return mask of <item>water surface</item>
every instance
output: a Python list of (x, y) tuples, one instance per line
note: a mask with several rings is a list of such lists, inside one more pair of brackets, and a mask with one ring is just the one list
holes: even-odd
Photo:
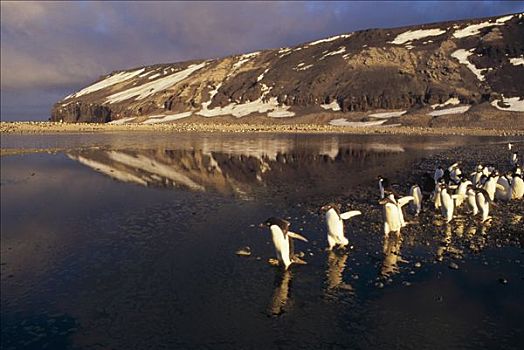
[[(290, 349), (491, 348), (519, 348), (522, 340), (523, 251), (518, 237), (498, 239), (488, 227), (473, 225), (466, 220), (458, 220), (450, 226), (436, 226), (426, 221), (424, 231), (407, 228), (403, 235), (383, 238), (376, 199), (368, 193), (379, 173), (396, 179), (417, 160), (453, 146), (490, 142), (496, 144), (507, 140), (498, 138), (424, 137), (329, 135), (117, 134), (2, 136), (2, 148), (53, 149), (51, 153), (34, 153), (1, 158), (1, 296), (2, 348), (31, 349)], [(292, 228), (309, 238), (310, 244), (297, 243), (297, 250), (303, 252), (308, 265), (294, 266), (287, 273), (266, 263), (274, 254), (269, 234), (257, 225), (270, 216), (280, 216), (292, 221)], [(347, 251), (326, 253), (325, 228), (317, 207), (327, 201), (353, 198), (352, 206), (370, 210), (348, 222), (346, 232), (353, 247)], [(234, 252), (247, 245), (254, 253), (249, 257), (238, 257)], [(448, 268), (451, 261), (459, 264), (458, 271)], [(501, 276), (510, 283), (499, 283)]]

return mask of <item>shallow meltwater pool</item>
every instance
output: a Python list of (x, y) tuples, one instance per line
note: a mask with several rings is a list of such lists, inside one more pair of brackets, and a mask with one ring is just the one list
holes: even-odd
[[(407, 211), (408, 226), (398, 235), (383, 236), (382, 208), (378, 203), (377, 174), (389, 177), (401, 193), (422, 173), (442, 162), (447, 166), (459, 158), (472, 158), (490, 148), (489, 156), (507, 166), (504, 148), (509, 139), (478, 137), (408, 137), (380, 135), (164, 134), (2, 135), (2, 148), (8, 155), (1, 158), (1, 349), (414, 349), (443, 349), (520, 348), (524, 333), (522, 319), (524, 312), (523, 202), (499, 203), (493, 210), (493, 223), (482, 225), (461, 211), (448, 226), (427, 206), (419, 218)], [(295, 241), (295, 251), (307, 265), (294, 264), (286, 271), (267, 262), (276, 255), (268, 228), (259, 227), (271, 215), (291, 221), (291, 230), (306, 237), (309, 242)], [(344, 210), (359, 210), (363, 213), (344, 222), (349, 244), (347, 249), (327, 252), (326, 229), (321, 206), (329, 202), (340, 202)], [(524, 148), (523, 139), (510, 140), (518, 147)]]

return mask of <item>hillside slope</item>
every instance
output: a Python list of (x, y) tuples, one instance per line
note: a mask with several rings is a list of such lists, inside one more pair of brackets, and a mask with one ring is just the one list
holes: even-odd
[(469, 110), (471, 105), (481, 105), (484, 111), (524, 112), (524, 13), (504, 16), (484, 19), (440, 23), (392, 29), (371, 29), (332, 37), (291, 47), (256, 52), (216, 59), (163, 64), (113, 72), (87, 87), (64, 98), (53, 106), (51, 120), (69, 122), (130, 122), (159, 123), (179, 120), (213, 118), (212, 120), (246, 118), (279, 122), (283, 119), (297, 121), (303, 116), (317, 116), (305, 120), (317, 122), (328, 122), (334, 125), (374, 125), (389, 124), (410, 116), (423, 114), (430, 119), (451, 114), (461, 114)]

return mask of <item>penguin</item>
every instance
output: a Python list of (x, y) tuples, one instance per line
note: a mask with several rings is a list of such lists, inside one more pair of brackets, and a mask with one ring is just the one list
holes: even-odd
[(477, 186), (479, 185), (482, 175), (484, 175), (483, 171), (484, 167), (482, 165), (478, 164), (475, 172), (471, 173), (471, 180), (474, 185)]
[(476, 196), (475, 187), (472, 185), (468, 185), (466, 193), (466, 201), (468, 206), (472, 213), (472, 216), (476, 216), (478, 213), (478, 208), (476, 202)]
[(498, 183), (499, 176), (497, 171), (493, 171), (487, 179), (485, 183), (484, 183), (482, 187), (488, 194), (491, 201), (495, 200), (495, 193), (497, 188), (499, 188), (504, 191), (504, 188), (500, 185)]
[(435, 189), (435, 183), (432, 177), (429, 173), (425, 173), (423, 176), (422, 183), (422, 190), (426, 198), (428, 198), (430, 195)]
[(519, 163), (518, 151), (515, 151), (511, 156), (510, 161), (510, 165), (513, 166), (517, 166)]
[(378, 176), (377, 176), (379, 187), (380, 194), (380, 198), (383, 199), (385, 194), (385, 193), (386, 190), (390, 190), (390, 184), (388, 179), (383, 177), (380, 175)]
[(456, 195), (450, 195), (452, 194), (448, 193), (448, 189), (447, 186), (441, 184), (441, 190), (440, 194), (441, 200), (441, 207), (442, 217), (443, 215), (446, 219), (447, 224), (448, 223), (453, 219), (454, 211), (454, 200), (456, 197)]
[(406, 196), (398, 199), (398, 201), (393, 197), (395, 196), (391, 193), (386, 197), (378, 202), (383, 205), (384, 221), (384, 234), (387, 236), (391, 232), (400, 232), (400, 229), (406, 225), (403, 217), (402, 210), (402, 206), (406, 204), (410, 201), (414, 199), (412, 196)]
[(447, 169), (450, 171), (450, 179), (456, 184), (458, 184), (460, 181), (460, 177), (461, 179), (462, 172), (459, 167), (459, 162), (457, 162), (453, 164)]
[(500, 176), (497, 183), (497, 187), (495, 193), (495, 199), (504, 201), (508, 201), (511, 200), (512, 194), (512, 192), (510, 182), (510, 178), (508, 178), (508, 175), (503, 175), (501, 176)]
[(328, 246), (328, 250), (331, 250), (337, 245), (344, 247), (349, 243), (348, 239), (344, 235), (344, 226), (343, 221), (362, 214), (360, 211), (356, 210), (349, 211), (344, 213), (340, 213), (340, 204), (335, 204), (331, 203), (322, 207), (321, 210), (325, 211), (325, 215), (328, 232), (327, 234)]
[(434, 204), (434, 208), (435, 210), (439, 210), (441, 206), (441, 196), (440, 198), (441, 189), (440, 184), (437, 184), (434, 191), (432, 195), (432, 200)]
[(490, 203), (492, 202), (487, 191), (483, 189), (477, 189), (476, 194), (476, 203), (480, 213), (482, 217), (482, 221), (483, 223), (492, 218), (489, 215)]
[(442, 178), (444, 174), (444, 170), (443, 170), (442, 166), (439, 165), (436, 169), (434, 174), (434, 178), (435, 184), (437, 184), (441, 178)]
[(456, 207), (459, 208), (462, 204), (466, 196), (466, 192), (469, 185), (473, 185), (471, 184), (473, 183), (465, 178), (461, 178), (460, 183), (456, 192), (457, 196), (456, 201)]
[(291, 259), (293, 253), (290, 248), (292, 245), (291, 239), (299, 239), (305, 242), (308, 242), (306, 238), (296, 233), (289, 231), (290, 222), (279, 218), (271, 217), (264, 223), (270, 230), (278, 261), (287, 270), (292, 263)]
[(524, 182), (521, 175), (517, 174), (514, 174), (511, 186), (512, 199), (522, 199), (524, 196)]
[(414, 184), (410, 189), (409, 195), (413, 197), (413, 201), (410, 204), (411, 209), (415, 212), (415, 216), (418, 216), (421, 210), (422, 204), (422, 193), (420, 188), (418, 184)]

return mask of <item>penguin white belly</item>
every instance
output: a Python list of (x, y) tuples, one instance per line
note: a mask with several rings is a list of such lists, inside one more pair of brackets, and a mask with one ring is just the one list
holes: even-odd
[(514, 199), (522, 199), (524, 196), (524, 180), (521, 178), (517, 176), (513, 177), (513, 182), (511, 187), (512, 197)]
[(474, 216), (478, 214), (478, 208), (476, 202), (475, 192), (471, 190), (472, 191), (468, 191), (467, 196), (467, 202), (468, 206), (472, 212), (473, 217)]
[(391, 203), (387, 203), (384, 207), (385, 217), (385, 224), (387, 224), (387, 228), (389, 229), (389, 232), (399, 232), (402, 226), (401, 222), (400, 221), (400, 216), (398, 212), (398, 206), (395, 204)]
[(453, 198), (446, 192), (448, 191), (441, 191), (442, 214), (445, 217), (447, 222), (449, 222), (453, 219), (454, 205)]
[(490, 178), (484, 185), (484, 189), (488, 194), (490, 199), (493, 200), (494, 200), (496, 188), (496, 186), (498, 179), (496, 178)]
[(501, 187), (497, 186), (496, 189), (495, 194), (495, 198), (499, 200), (508, 201), (511, 199), (511, 195), (512, 191), (511, 192), (511, 187), (508, 180), (504, 177), (500, 177), (498, 181), (498, 185), (502, 186)]
[(329, 248), (331, 249), (334, 245), (339, 244), (343, 245), (347, 244), (347, 240), (344, 236), (343, 227), (343, 221), (340, 217), (338, 213), (333, 209), (329, 209), (326, 214), (326, 220), (328, 231), (328, 238)]
[(487, 198), (481, 193), (477, 193), (476, 197), (477, 201), (477, 205), (481, 214), (482, 218), (482, 222), (486, 221), (489, 217), (489, 203)]
[(456, 206), (457, 208), (461, 206), (466, 196), (467, 186), (471, 184), (472, 184), (469, 180), (468, 181), (462, 182), (461, 183), (458, 188), (457, 193), (458, 196), (456, 200)]
[(413, 186), (410, 190), (410, 196), (413, 196), (414, 199), (410, 205), (417, 215), (419, 214), (421, 210), (422, 200), (422, 194), (419, 186)]
[(433, 191), (433, 200), (435, 209), (437, 210), (441, 208), (441, 198), (440, 193), (441, 193), (440, 189)]
[(289, 238), (284, 236), (284, 234), (280, 228), (276, 225), (272, 225), (270, 228), (272, 234), (272, 238), (275, 248), (277, 259), (284, 265), (286, 269), (291, 265), (289, 250)]

